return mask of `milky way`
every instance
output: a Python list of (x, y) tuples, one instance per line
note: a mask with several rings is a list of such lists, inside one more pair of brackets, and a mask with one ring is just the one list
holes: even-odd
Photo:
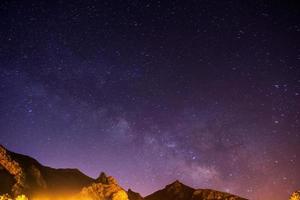
[(262, 2), (220, 1), (85, 1), (48, 3), (44, 1), (9, 1), (1, 0), (0, 8), (0, 142), (10, 150), (29, 155), (39, 160), (42, 164), (54, 167), (75, 167), (92, 177), (97, 177), (102, 170), (117, 178), (121, 186), (132, 189), (146, 195), (177, 179), (188, 185), (198, 188), (210, 188), (231, 192), (254, 200), (265, 199), (281, 200), (287, 198), (290, 193), (300, 187), (300, 17), (299, 6), (291, 2), (267, 4)]

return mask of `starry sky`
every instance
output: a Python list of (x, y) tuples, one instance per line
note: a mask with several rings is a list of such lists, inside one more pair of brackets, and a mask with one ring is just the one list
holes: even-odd
[(68, 167), (77, 168), (95, 179), (102, 170), (117, 178), (121, 186), (132, 189), (146, 195), (178, 179), (188, 185), (198, 188), (212, 188), (237, 194), (255, 200), (269, 199), (276, 200), (286, 199), (291, 192), (300, 188), (300, 8), (296, 1), (218, 1), (214, 0), (184, 1), (137, 1), (93, 1), (89, 0), (67, 1), (27, 1), (1, 0), (0, 8), (0, 143), (13, 151), (29, 155), (39, 160), (42, 164), (54, 167)]

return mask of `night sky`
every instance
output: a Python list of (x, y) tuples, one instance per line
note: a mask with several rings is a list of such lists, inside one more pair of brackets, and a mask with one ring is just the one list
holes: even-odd
[(286, 199), (291, 192), (300, 188), (300, 6), (292, 1), (268, 3), (261, 1), (216, 1), (212, 0), (186, 1), (88, 1), (27, 1), (1, 0), (0, 5), (0, 143), (13, 151), (29, 155), (39, 160), (42, 164), (54, 167), (68, 167), (77, 168), (95, 179), (102, 170), (117, 178), (121, 186), (132, 189), (146, 195), (178, 179), (188, 185), (198, 188), (210, 188), (230, 192), (255, 200), (269, 199), (276, 200)]

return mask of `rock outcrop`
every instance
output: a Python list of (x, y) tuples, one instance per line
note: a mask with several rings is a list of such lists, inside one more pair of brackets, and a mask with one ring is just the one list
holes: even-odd
[(25, 180), (26, 178), (24, 170), (21, 167), (19, 163), (12, 159), (10, 154), (1, 144), (0, 147), (0, 165), (3, 170), (2, 174), (8, 173), (13, 177), (15, 181), (12, 186), (11, 191), (11, 192), (15, 194), (22, 193), (26, 187)]
[(115, 200), (128, 200), (128, 197), (126, 192), (119, 186), (115, 184), (106, 184), (98, 183), (94, 183), (90, 186), (86, 187), (83, 188), (77, 197), (79, 199), (86, 200), (84, 199), (99, 200), (104, 200), (108, 199)]
[(90, 186), (84, 187), (76, 197), (76, 199), (80, 199), (84, 200), (88, 199), (95, 200), (104, 200), (108, 199), (115, 200), (128, 200), (128, 197), (126, 192), (119, 186), (117, 181), (116, 180), (116, 179), (111, 176), (107, 176), (103, 171), (97, 179), (96, 180), (94, 184), (93, 182)]
[(300, 190), (298, 191), (293, 192), (289, 199), (290, 200), (300, 200)]
[(61, 196), (74, 196), (83, 197), (92, 196), (91, 200), (95, 200), (100, 198), (93, 198), (96, 196), (102, 196), (106, 199), (115, 199), (126, 200), (127, 196), (126, 192), (121, 188), (113, 177), (104, 175), (106, 174), (102, 172), (98, 179), (94, 179), (85, 175), (77, 169), (56, 169), (44, 166), (34, 159), (27, 156), (11, 152), (0, 145), (0, 195), (2, 194), (1, 198), (12, 197), (16, 198), (21, 195), (26, 195), (27, 197), (38, 196), (41, 194), (48, 196), (52, 196), (56, 197)]

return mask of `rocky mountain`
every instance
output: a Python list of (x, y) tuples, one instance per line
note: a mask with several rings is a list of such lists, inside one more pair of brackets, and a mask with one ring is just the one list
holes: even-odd
[[(42, 195), (51, 196), (72, 196), (82, 197), (91, 196), (100, 196), (111, 197), (117, 194), (120, 195), (119, 191), (125, 191), (118, 185), (116, 180), (112, 176), (107, 176), (103, 173), (96, 179), (87, 176), (77, 169), (56, 169), (41, 165), (38, 161), (30, 157), (12, 152), (11, 152), (0, 145), (0, 194), (7, 194), (14, 197), (23, 194), (29, 197)], [(126, 195), (126, 199), (128, 199)]]
[(194, 189), (179, 182), (180, 181), (175, 181), (175, 182), (171, 184), (166, 186), (165, 188), (154, 193), (146, 197), (145, 196), (145, 200), (157, 200), (161, 199), (168, 200), (182, 200), (191, 199), (192, 195), (193, 195)]
[(177, 181), (154, 193), (148, 196), (144, 197), (130, 189), (126, 192), (123, 188), (119, 186), (117, 182), (113, 177), (109, 176), (102, 172), (98, 178), (94, 179), (84, 174), (76, 169), (56, 169), (44, 166), (34, 159), (30, 157), (12, 152), (0, 145), (0, 200), (7, 200), (11, 197), (15, 197), (15, 199), (22, 199), (35, 197), (35, 199), (44, 199), (36, 197), (45, 196), (49, 199), (92, 200), (177, 200), (245, 200), (245, 199), (231, 194), (207, 189), (195, 189), (185, 185)]
[(247, 200), (245, 199), (228, 193), (207, 189), (195, 189), (185, 185), (181, 183), (178, 180), (167, 186), (165, 188), (154, 193), (146, 197), (145, 196), (145, 200)]

